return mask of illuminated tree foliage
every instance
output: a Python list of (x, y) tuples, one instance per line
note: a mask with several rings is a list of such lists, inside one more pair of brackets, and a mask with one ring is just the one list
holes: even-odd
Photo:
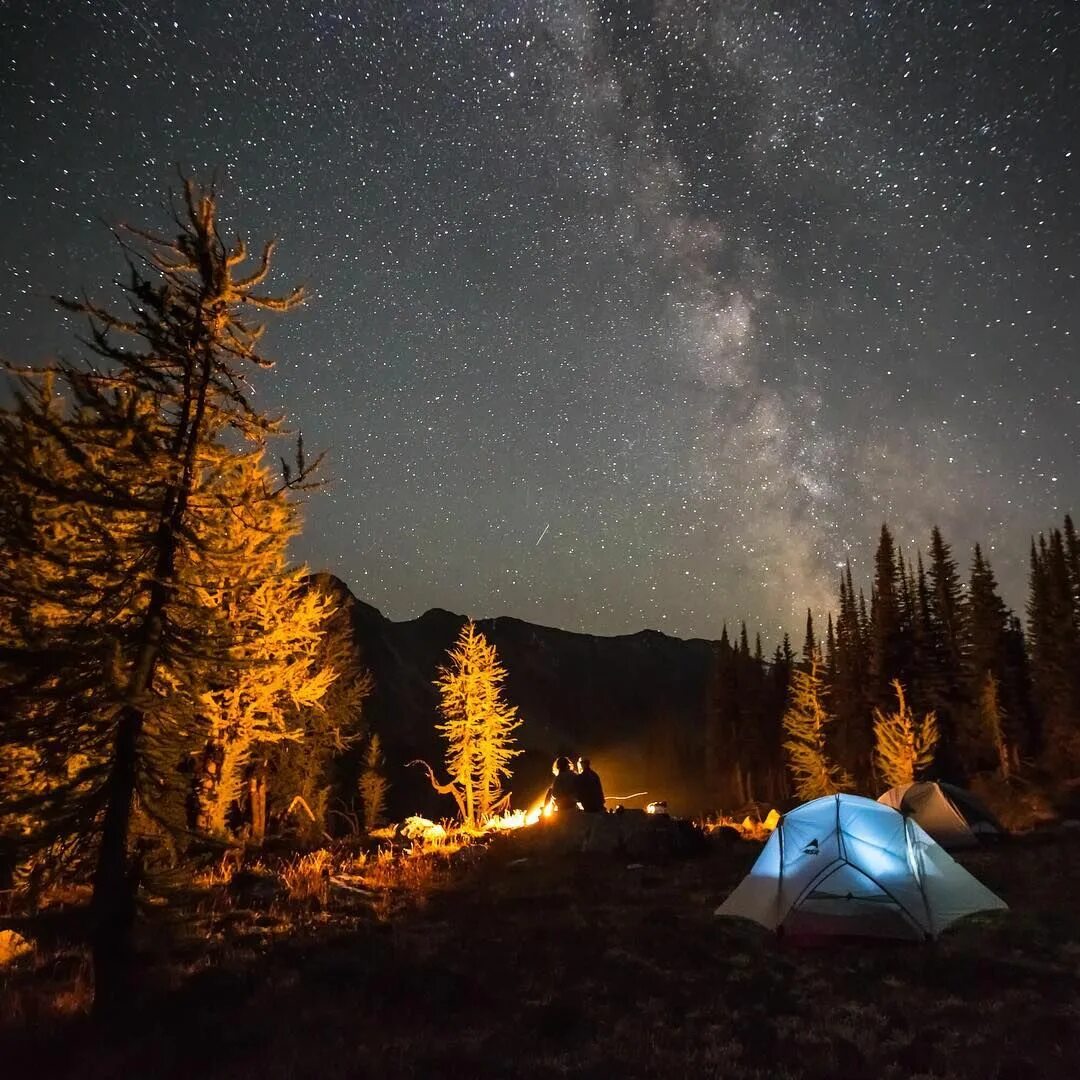
[[(328, 832), (330, 804), (335, 794), (347, 807), (355, 795), (356, 767), (344, 768), (347, 753), (363, 735), (363, 705), (373, 688), (373, 680), (363, 664), (354, 640), (347, 593), (340, 593), (323, 578), (310, 579), (306, 587), (324, 597), (334, 608), (324, 623), (315, 661), (316, 670), (332, 670), (335, 676), (316, 708), (293, 707), (287, 722), (291, 730), (302, 735), (301, 740), (280, 740), (261, 747), (248, 779), (251, 838), (260, 840), (259, 823), (297, 832), (306, 840), (314, 840)], [(265, 813), (259, 807), (265, 801)]]
[(463, 627), (456, 643), (449, 651), (450, 666), (440, 668), (435, 684), (440, 693), (443, 722), (436, 726), (447, 742), (446, 766), (450, 781), (444, 784), (437, 781), (430, 767), (426, 766), (433, 786), (442, 793), (454, 795), (463, 823), (468, 827), (479, 828), (488, 817), (500, 811), (509, 797), (501, 784), (513, 774), (508, 764), (521, 752), (514, 745), (513, 733), (520, 724), (515, 708), (502, 702), (501, 689), (507, 673), (498, 662), (495, 649), (470, 620)]
[(916, 719), (906, 701), (902, 684), (899, 680), (893, 680), (892, 684), (897, 700), (896, 710), (886, 713), (880, 708), (874, 708), (875, 763), (884, 783), (889, 787), (912, 783), (932, 763), (940, 736), (934, 712), (925, 713), (921, 721)]
[(111, 430), (87, 408), (62, 400), (56, 389), (59, 371), (48, 371), (14, 380), (16, 406), (0, 415), (0, 443), (7, 465), (0, 473), (0, 525), (4, 555), (0, 562), (0, 726), (5, 826), (27, 845), (75, 854), (70, 838), (100, 818), (111, 731), (121, 705), (124, 676), (122, 646), (139, 624), (146, 601), (127, 585), (148, 539), (140, 521), (137, 489), (112, 501), (109, 497), (110, 477), (132, 472), (133, 456), (118, 422)]
[[(295, 505), (282, 499), (262, 499), (260, 493), (270, 489), (271, 477), (257, 454), (235, 455), (221, 486), (231, 493), (226, 512), (204, 524), (218, 554), (229, 549), (228, 576), (192, 585), (201, 613), (209, 616), (208, 625), (220, 627), (224, 638), (203, 662), (190, 662), (175, 672), (163, 664), (162, 677), (168, 700), (191, 712), (192, 727), (206, 735), (198, 760), (196, 787), (196, 829), (224, 839), (231, 836), (229, 818), (239, 805), (250, 778), (253, 759), (274, 744), (304, 740), (303, 715), (323, 709), (322, 702), (338, 671), (321, 656), (321, 645), (333, 600), (308, 586), (304, 569), (288, 570), (286, 546), (299, 527)], [(253, 806), (253, 822), (265, 821), (263, 807)], [(210, 565), (195, 566), (195, 574), (205, 575)]]
[[(174, 771), (206, 731), (177, 721), (197, 697), (209, 737), (245, 712), (245, 703), (229, 700), (230, 669), (246, 665), (258, 628), (232, 627), (227, 587), (250, 550), (251, 536), (267, 522), (261, 505), (284, 501), (288, 488), (304, 487), (309, 471), (298, 448), (296, 473), (277, 486), (236, 459), (264, 445), (280, 424), (249, 404), (248, 372), (271, 365), (258, 351), (263, 328), (248, 321), (248, 313), (287, 311), (302, 301), (302, 289), (279, 299), (256, 291), (270, 272), (272, 243), (251, 273), (239, 275), (248, 252), (241, 240), (228, 247), (218, 231), (216, 193), (186, 181), (170, 237), (126, 229), (128, 311), (119, 316), (89, 301), (60, 301), (69, 311), (88, 317), (87, 361), (61, 361), (39, 372), (11, 368), (16, 404), (0, 416), (0, 449), (5, 459), (2, 567), (0, 581), (3, 681), (0, 685), (4, 742), (31, 747), (53, 773), (75, 772), (47, 797), (45, 808), (98, 838), (94, 884), (96, 1006), (121, 1006), (129, 991), (131, 930), (138, 873), (128, 845), (135, 799), (149, 813), (171, 785), (161, 766)], [(198, 694), (198, 675), (216, 665), (220, 680)], [(224, 533), (213, 524), (229, 514), (243, 524)], [(257, 592), (255, 569), (243, 587)], [(262, 731), (273, 731), (275, 720), (265, 716)]]
[(783, 717), (783, 727), (790, 738), (783, 744), (797, 796), (804, 801), (853, 789), (852, 777), (840, 765), (830, 761), (826, 735), (831, 719), (823, 704), (822, 658), (816, 649), (810, 657), (808, 671), (797, 667), (793, 670), (790, 703)]
[(1006, 716), (1001, 703), (999, 681), (992, 672), (987, 671), (977, 698), (978, 731), (982, 738), (983, 743), (991, 748), (996, 757), (998, 771), (1003, 779), (1009, 779), (1017, 760), (1016, 746), (1009, 741), (1006, 732)]
[(383, 771), (384, 761), (379, 736), (374, 732), (368, 741), (363, 757), (363, 765), (359, 780), (358, 787), (364, 827), (369, 832), (382, 824), (386, 806), (386, 798), (389, 785)]

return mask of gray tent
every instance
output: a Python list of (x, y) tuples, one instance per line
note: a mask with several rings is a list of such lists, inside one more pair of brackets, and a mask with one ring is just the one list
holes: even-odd
[(850, 794), (822, 797), (783, 815), (748, 875), (716, 911), (719, 916), (748, 918), (774, 931), (797, 935), (845, 935), (923, 940), (936, 937), (956, 920), (977, 912), (1007, 909), (1007, 905), (948, 855), (915, 821), (878, 802)]
[(935, 782), (918, 782), (894, 787), (879, 797), (878, 802), (888, 805), (914, 820), (935, 840), (948, 850), (976, 846), (981, 838), (1002, 836), (1005, 831), (998, 820), (979, 798), (970, 792), (951, 784)]

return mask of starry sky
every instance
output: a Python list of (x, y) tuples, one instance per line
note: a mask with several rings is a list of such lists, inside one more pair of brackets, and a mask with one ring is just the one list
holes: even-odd
[(309, 305), (272, 326), (265, 343), (279, 367), (259, 384), (259, 400), (328, 454), (327, 486), (312, 498), (296, 556), (340, 575), (358, 595), (399, 620), (436, 605), (480, 617), (504, 614), (575, 630), (717, 636), (723, 621), (747, 620), (771, 648), (783, 628), (798, 636), (806, 607), (825, 610), (846, 557), (862, 581), (883, 519), (910, 555), (938, 522), (965, 567), (975, 540), (987, 548), (1010, 605), (1023, 605), (1028, 537), (1080, 509), (1080, 183), (1080, 5), (1070, 2), (804, 2), (740, 0), (181, 0), (8, 0), (0, 6), (0, 352), (22, 361), (73, 350), (73, 327), (50, 306), (49, 294), (82, 290), (108, 300), (121, 263), (103, 222), (165, 223), (160, 201), (179, 164), (203, 176), (220, 171), (223, 218), (252, 241), (279, 236), (278, 285), (308, 284)]

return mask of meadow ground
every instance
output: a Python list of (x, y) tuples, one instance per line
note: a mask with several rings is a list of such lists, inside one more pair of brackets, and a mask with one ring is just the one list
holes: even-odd
[(1008, 914), (972, 918), (929, 946), (840, 941), (814, 948), (786, 944), (749, 925), (718, 919), (712, 912), (754, 860), (756, 845), (715, 839), (701, 858), (632, 867), (624, 857), (555, 854), (514, 836), (452, 854), (423, 855), (408, 870), (348, 878), (353, 888), (330, 887), (326, 901), (250, 900), (212, 882), (185, 904), (151, 910), (141, 942), (155, 971), (137, 1012), (118, 1032), (102, 1033), (84, 1016), (88, 975), (80, 948), (64, 944), (78, 920), (62, 913), (39, 925), (37, 961), (9, 971), (0, 984), (0, 1072), (5, 1077), (230, 1077), (266, 1080), (297, 1077), (555, 1077), (880, 1078), (921, 1077), (994, 1079), (1076, 1076), (1080, 1058), (1080, 836), (1061, 832), (1018, 839), (960, 857), (964, 864), (1012, 905)]

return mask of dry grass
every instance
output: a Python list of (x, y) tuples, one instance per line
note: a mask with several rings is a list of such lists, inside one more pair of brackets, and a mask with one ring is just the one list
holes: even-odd
[(220, 860), (197, 872), (193, 878), (194, 884), (199, 887), (209, 889), (227, 886), (231, 883), (237, 871), (241, 867), (243, 859), (242, 851), (227, 851)]
[(757, 849), (718, 838), (706, 858), (631, 869), (623, 859), (538, 853), (507, 837), (450, 854), (398, 848), (333, 853), (325, 906), (300, 918), (289, 913), (307, 901), (218, 912), (213, 935), (174, 946), (170, 969), (187, 972), (175, 991), (148, 994), (143, 1012), (113, 1046), (63, 1020), (63, 1005), (6, 1022), (32, 1032), (4, 1078), (32, 1062), (35, 1075), (259, 1078), (434, 1077), (625, 1078), (716, 1077), (731, 1080), (934, 1077), (938, 1080), (1011, 1080), (1073, 1076), (1080, 1047), (1080, 918), (1073, 899), (1080, 888), (1080, 839), (1020, 842), (963, 856), (968, 867), (1012, 904), (1009, 916), (969, 920), (931, 947), (833, 941), (821, 949), (793, 948), (749, 926), (713, 917), (712, 909), (745, 872)]
[(329, 893), (329, 879), (333, 864), (333, 858), (327, 849), (320, 849), (301, 856), (293, 862), (284, 864), (277, 872), (289, 900), (296, 904), (325, 906)]

